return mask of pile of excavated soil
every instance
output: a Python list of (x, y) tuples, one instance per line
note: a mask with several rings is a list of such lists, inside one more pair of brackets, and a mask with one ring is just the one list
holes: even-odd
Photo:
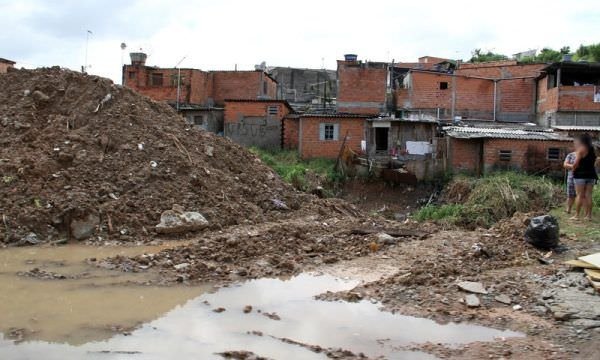
[(400, 231), (397, 223), (355, 217), (345, 209), (353, 209), (340, 200), (329, 199), (323, 201), (330, 204), (331, 208), (339, 209), (337, 216), (329, 217), (314, 215), (247, 226), (230, 227), (226, 232), (216, 232), (206, 233), (192, 244), (164, 250), (158, 253), (131, 257), (114, 257), (96, 262), (98, 266), (126, 271), (134, 271), (157, 270), (161, 272), (164, 282), (226, 281), (291, 275), (325, 264), (329, 264), (364, 256), (372, 252), (376, 242), (376, 249), (383, 249), (400, 242), (405, 241), (411, 236), (390, 238), (385, 243), (377, 240), (376, 234), (360, 234), (355, 229), (368, 229), (377, 233), (381, 229)]
[(201, 130), (193, 129), (171, 108), (104, 79), (54, 67), (34, 70), (19, 70), (0, 76), (0, 234), (0, 243), (34, 243), (48, 241), (62, 241), (73, 237), (90, 241), (141, 241), (153, 239), (162, 212), (177, 204), (187, 211), (198, 211), (206, 217), (212, 230), (236, 224), (254, 223), (296, 216), (297, 212), (331, 211), (314, 197), (296, 191), (282, 181), (254, 155), (229, 140)]

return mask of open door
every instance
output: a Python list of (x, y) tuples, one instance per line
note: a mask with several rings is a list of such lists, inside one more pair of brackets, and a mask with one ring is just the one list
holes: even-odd
[(388, 147), (388, 140), (389, 128), (385, 127), (379, 127), (375, 128), (375, 148), (377, 152), (387, 152), (389, 148)]

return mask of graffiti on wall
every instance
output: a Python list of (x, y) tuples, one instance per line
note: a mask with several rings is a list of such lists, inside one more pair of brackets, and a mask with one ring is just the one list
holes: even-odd
[(270, 119), (262, 117), (245, 117), (234, 123), (225, 123), (225, 135), (241, 145), (250, 146), (255, 146), (263, 148), (279, 148), (281, 145), (281, 122), (277, 119)]

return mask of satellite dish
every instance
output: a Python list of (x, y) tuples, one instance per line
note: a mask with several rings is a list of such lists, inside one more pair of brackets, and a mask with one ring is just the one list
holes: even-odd
[(120, 48), (123, 50), (125, 50), (127, 47), (126, 43), (122, 42), (124, 43), (121, 43)]

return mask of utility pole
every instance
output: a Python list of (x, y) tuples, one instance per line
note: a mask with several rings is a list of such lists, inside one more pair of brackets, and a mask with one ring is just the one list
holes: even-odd
[(87, 30), (86, 33), (86, 42), (85, 55), (85, 59), (84, 68), (83, 66), (84, 73), (87, 73), (88, 65), (88, 56), (89, 38), (90, 34), (92, 34), (92, 32), (91, 30)]
[(176, 110), (179, 111), (180, 105), (180, 93), (181, 73), (181, 68), (178, 66), (186, 59), (187, 55), (186, 55), (176, 64), (175, 68), (179, 69), (178, 70), (177, 85), (176, 106)]

